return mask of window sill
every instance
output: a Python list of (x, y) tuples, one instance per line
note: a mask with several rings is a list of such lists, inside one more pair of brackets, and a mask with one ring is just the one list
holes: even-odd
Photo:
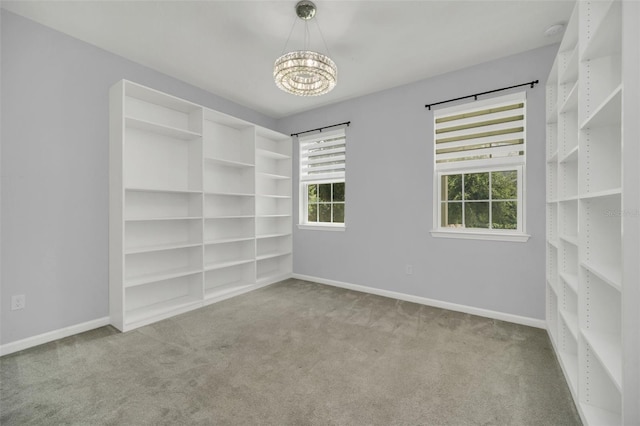
[(298, 224), (297, 227), (302, 230), (328, 231), (339, 231), (344, 232), (346, 228), (344, 225), (320, 225)]
[(527, 242), (530, 237), (530, 235), (522, 233), (497, 233), (477, 231), (457, 231), (435, 230), (431, 230), (431, 236), (438, 238), (469, 239), (496, 241), (519, 242)]

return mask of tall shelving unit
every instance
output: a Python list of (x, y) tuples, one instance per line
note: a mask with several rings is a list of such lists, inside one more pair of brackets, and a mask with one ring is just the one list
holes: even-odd
[[(638, 87), (638, 27), (640, 23), (640, 7), (637, 3), (617, 0), (599, 1), (580, 0), (576, 4), (547, 83), (547, 282), (546, 286), (548, 330), (570, 389), (584, 423), (593, 425), (638, 424), (640, 420), (637, 405), (640, 400), (638, 366), (639, 354), (637, 312), (639, 306), (638, 241), (640, 237), (637, 213), (639, 205), (638, 142), (638, 120), (623, 120), (625, 113), (638, 114), (637, 94), (629, 90)], [(635, 257), (632, 265), (622, 263)]]
[(212, 303), (287, 278), (291, 276), (291, 138), (275, 132), (137, 84), (124, 80), (111, 87), (110, 96), (110, 313), (112, 325), (125, 331)]
[(254, 232), (255, 210), (255, 127), (246, 123), (230, 120), (224, 115), (207, 110), (204, 116), (204, 280), (205, 300), (210, 303), (252, 286), (255, 281), (255, 236)]
[(257, 276), (258, 282), (266, 282), (280, 279), (292, 270), (292, 187), (291, 183), (292, 169), (292, 147), (290, 138), (263, 129), (257, 133), (256, 144), (256, 204)]

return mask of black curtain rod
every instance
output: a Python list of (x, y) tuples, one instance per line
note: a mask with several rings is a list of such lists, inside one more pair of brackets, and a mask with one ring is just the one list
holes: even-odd
[(291, 136), (298, 136), (301, 134), (317, 131), (323, 132), (321, 131), (328, 128), (330, 128), (345, 125), (349, 126), (350, 125), (350, 121), (346, 122), (345, 122), (327, 126), (322, 127), (314, 129), (291, 134)]
[(431, 110), (431, 107), (437, 105), (473, 97), (475, 101), (479, 96), (497, 92), (519, 87), (525, 86), (529, 86), (534, 89), (534, 85), (539, 83), (539, 80), (535, 80), (530, 82), (516, 85), (488, 91), (460, 97), (430, 104), (426, 104), (425, 107)]

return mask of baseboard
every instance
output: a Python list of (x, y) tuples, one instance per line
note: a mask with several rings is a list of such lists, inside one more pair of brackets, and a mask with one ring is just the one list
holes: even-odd
[(542, 329), (546, 329), (546, 322), (543, 320), (494, 311), (437, 300), (408, 294), (348, 283), (294, 273), (292, 278), (358, 291), (420, 304), (489, 318)]
[(0, 345), (0, 356), (6, 355), (56, 340), (91, 330), (110, 324), (109, 316), (101, 318), (55, 330), (2, 345)]

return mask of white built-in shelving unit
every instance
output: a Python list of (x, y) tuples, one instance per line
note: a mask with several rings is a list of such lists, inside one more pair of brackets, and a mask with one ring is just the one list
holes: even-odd
[(291, 138), (287, 136), (134, 83), (124, 80), (112, 87), (110, 94), (110, 315), (112, 324), (123, 332), (290, 277), (292, 269)]
[(640, 190), (638, 144), (638, 79), (640, 4), (629, 1), (612, 0), (580, 1), (576, 4), (546, 86), (547, 104), (547, 282), (546, 286), (548, 331), (579, 412), (585, 424), (596, 425), (639, 424), (640, 378), (638, 373), (639, 349), (638, 313), (640, 309), (639, 286), (639, 200)]

